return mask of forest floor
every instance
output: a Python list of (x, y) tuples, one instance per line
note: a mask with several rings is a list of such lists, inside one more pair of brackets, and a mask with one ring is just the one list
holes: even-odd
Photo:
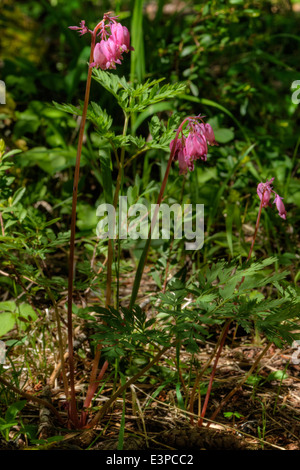
[[(36, 426), (39, 430), (39, 444), (35, 448), (22, 434), (15, 440), (6, 441), (0, 438), (0, 449), (22, 449), (26, 448), (78, 450), (82, 449), (99, 450), (118, 450), (122, 433), (122, 450), (162, 450), (166, 451), (228, 450), (300, 450), (300, 385), (298, 351), (296, 347), (283, 350), (271, 346), (260, 362), (256, 371), (247, 382), (243, 384), (221, 410), (215, 420), (211, 421), (210, 417), (224, 399), (243, 378), (265, 345), (253, 346), (244, 338), (233, 344), (228, 343), (223, 351), (218, 364), (212, 393), (203, 426), (197, 426), (197, 414), (205, 395), (196, 397), (192, 413), (178, 407), (175, 391), (171, 384), (162, 388), (159, 393), (157, 380), (149, 374), (146, 380), (128, 388), (126, 394), (116, 400), (112, 407), (97, 427), (90, 431), (75, 431), (65, 428), (52, 416), (36, 404), (28, 402), (21, 414), (23, 424)], [(48, 398), (66, 421), (65, 395), (61, 386), (55, 386), (48, 394)], [(23, 390), (27, 392), (43, 398), (47, 389), (46, 384), (28, 380)], [(82, 361), (79, 357), (76, 366), (76, 388), (79, 399), (86, 387), (82, 365)], [(95, 410), (110, 397), (115, 385), (106, 381), (104, 389), (94, 402)], [(214, 347), (213, 341), (199, 348), (198, 362), (203, 364), (209, 357)], [(174, 361), (175, 351), (171, 349), (161, 358), (160, 365), (167, 367)], [(15, 436), (19, 429), (17, 425), (10, 430), (11, 437)], [(184, 390), (188, 399), (191, 395), (191, 387)], [(204, 379), (207, 383), (209, 376), (208, 372)], [(185, 359), (183, 354), (181, 359), (183, 364)]]

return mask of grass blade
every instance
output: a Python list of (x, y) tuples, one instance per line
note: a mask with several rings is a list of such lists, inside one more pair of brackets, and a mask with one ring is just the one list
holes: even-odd
[(131, 25), (131, 44), (134, 49), (134, 51), (131, 57), (131, 66), (130, 79), (133, 84), (136, 78), (140, 84), (142, 82), (145, 75), (145, 61), (144, 44), (143, 21), (143, 0), (135, 0), (134, 2), (132, 22)]

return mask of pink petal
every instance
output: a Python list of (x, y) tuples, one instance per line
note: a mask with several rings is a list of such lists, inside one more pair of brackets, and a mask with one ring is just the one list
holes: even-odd
[(282, 199), (277, 193), (275, 196), (274, 204), (275, 202), (278, 211), (281, 218), (286, 219), (286, 210), (284, 205), (282, 201), (283, 197)]

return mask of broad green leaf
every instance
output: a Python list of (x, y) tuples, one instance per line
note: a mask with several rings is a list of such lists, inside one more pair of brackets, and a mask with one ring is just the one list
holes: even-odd
[(224, 144), (229, 142), (234, 139), (234, 132), (230, 129), (223, 128), (219, 128), (214, 130), (215, 137), (217, 142), (220, 143)]
[(11, 312), (0, 312), (0, 337), (2, 337), (3, 336), (14, 328), (16, 321), (15, 315)]

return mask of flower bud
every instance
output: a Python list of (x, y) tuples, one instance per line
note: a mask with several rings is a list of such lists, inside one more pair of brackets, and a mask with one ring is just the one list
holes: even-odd
[(278, 211), (281, 218), (286, 219), (286, 212), (285, 207), (282, 201), (283, 197), (282, 199), (277, 193), (275, 196), (274, 204), (275, 202)]

